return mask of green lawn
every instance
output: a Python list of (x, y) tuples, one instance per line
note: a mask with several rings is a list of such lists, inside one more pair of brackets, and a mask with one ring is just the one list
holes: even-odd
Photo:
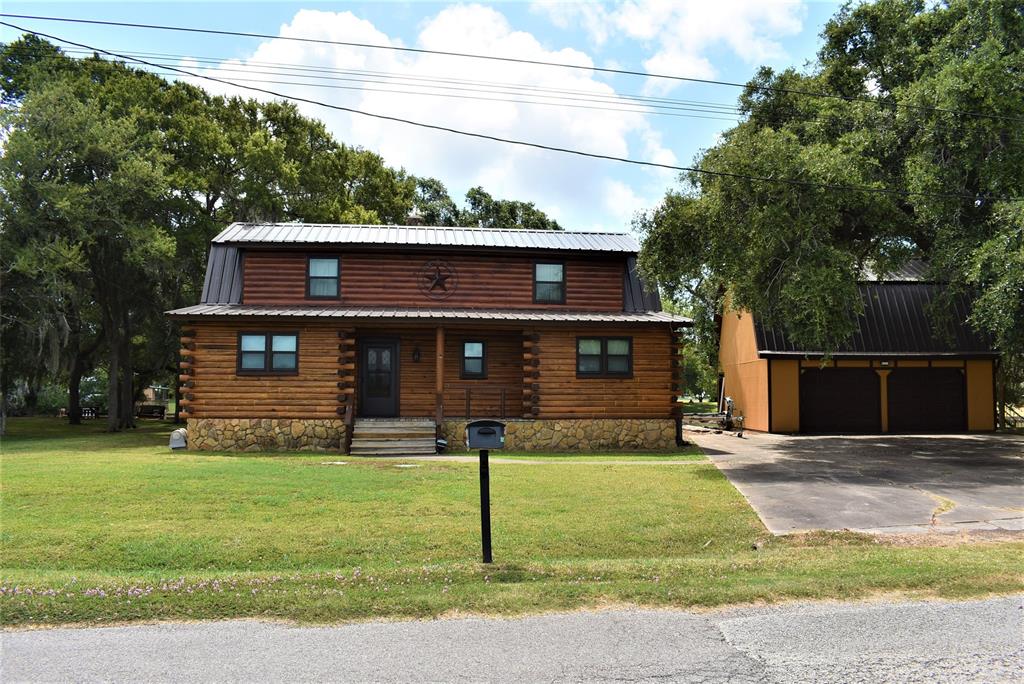
[[(333, 455), (235, 455), (168, 451), (168, 426), (150, 421), (129, 434), (107, 435), (98, 423), (72, 428), (51, 419), (12, 419), (3, 443), (0, 608), (4, 624), (210, 618), (255, 616), (321, 622), (372, 617), (424, 617), (461, 613), (512, 613), (606, 605), (703, 606), (794, 598), (851, 598), (891, 591), (907, 595), (962, 597), (1024, 589), (1021, 543), (901, 547), (846, 533), (772, 540), (744, 501), (711, 464), (527, 462), (491, 465), (495, 565), (479, 564), (477, 473), (474, 463), (417, 462), (403, 469), (400, 460), (369, 460)], [(323, 465), (338, 459), (348, 465)]]
[(713, 413), (718, 412), (718, 404), (714, 401), (707, 401), (703, 402), (687, 400), (682, 402), (683, 406), (683, 411), (686, 413)]

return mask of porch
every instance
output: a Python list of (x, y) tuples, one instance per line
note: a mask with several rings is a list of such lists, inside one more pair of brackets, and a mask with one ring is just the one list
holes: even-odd
[(339, 381), (341, 407), (349, 424), (357, 418), (432, 418), (438, 425), (447, 418), (509, 418), (536, 415), (537, 396), (531, 387), (538, 374), (539, 354), (536, 335), (527, 330), (503, 328), (437, 327), (427, 329), (393, 328), (354, 328), (340, 332)]

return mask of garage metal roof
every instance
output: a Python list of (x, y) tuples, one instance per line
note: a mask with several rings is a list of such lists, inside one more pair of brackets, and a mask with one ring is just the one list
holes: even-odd
[(548, 230), (504, 229), (461, 227), (430, 227), (414, 226), (281, 223), (232, 223), (213, 239), (213, 244), (247, 244), (342, 245), (369, 246), (391, 245), (531, 249), (548, 250), (635, 253), (640, 249), (635, 237), (625, 233)]
[[(864, 307), (864, 314), (858, 318), (859, 329), (832, 355), (837, 356), (871, 356), (894, 355), (939, 356), (997, 356), (990, 343), (972, 329), (968, 321), (971, 307), (969, 297), (959, 296), (954, 299), (947, 334), (937, 335), (933, 329), (930, 309), (941, 292), (942, 284), (906, 281), (902, 282), (863, 282), (859, 287)], [(780, 356), (822, 356), (824, 351), (804, 349), (790, 342), (782, 330), (766, 327), (755, 315), (754, 320), (759, 355), (763, 357)]]
[(866, 281), (887, 282), (924, 282), (929, 280), (929, 267), (927, 263), (919, 259), (911, 259), (895, 270), (883, 272), (878, 272), (868, 264), (863, 270), (862, 280)]
[(234, 317), (285, 318), (318, 318), (414, 320), (419, 319), (544, 322), (574, 322), (639, 323), (673, 323), (687, 325), (691, 323), (691, 319), (664, 312), (579, 312), (515, 309), (397, 308), (371, 307), (325, 307), (319, 306), (285, 307), (214, 304), (201, 304), (165, 312), (174, 318)]

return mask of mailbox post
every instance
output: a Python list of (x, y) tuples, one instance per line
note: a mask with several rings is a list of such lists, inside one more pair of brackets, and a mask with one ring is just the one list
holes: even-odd
[(482, 554), (484, 563), (493, 563), (492, 549), (490, 515), (489, 468), (489, 451), (484, 449), (479, 451), (479, 470), (480, 486)]
[(491, 536), (490, 510), (489, 473), (489, 449), (502, 449), (504, 445), (504, 424), (498, 421), (488, 420), (478, 420), (467, 423), (466, 432), (466, 445), (468, 449), (479, 449), (479, 470), (480, 486), (482, 554), (484, 563), (493, 563)]

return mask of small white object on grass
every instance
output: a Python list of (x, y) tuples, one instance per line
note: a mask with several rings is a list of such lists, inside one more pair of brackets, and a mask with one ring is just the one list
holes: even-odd
[(326, 462), (322, 462), (321, 465), (347, 465), (348, 462), (340, 461), (330, 461)]

